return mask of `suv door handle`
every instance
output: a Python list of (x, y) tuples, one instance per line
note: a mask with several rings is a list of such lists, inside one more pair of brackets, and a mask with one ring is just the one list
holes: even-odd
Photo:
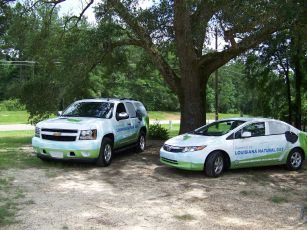
[(131, 123), (128, 123), (129, 126), (131, 126)]

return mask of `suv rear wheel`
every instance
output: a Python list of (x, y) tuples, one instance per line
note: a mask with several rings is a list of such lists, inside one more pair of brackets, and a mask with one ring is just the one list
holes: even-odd
[(113, 143), (111, 139), (107, 137), (104, 137), (101, 144), (100, 153), (96, 163), (99, 166), (106, 167), (110, 165), (112, 160), (113, 154)]
[(139, 136), (136, 149), (137, 149), (138, 152), (143, 152), (145, 150), (146, 144), (146, 135), (144, 131), (141, 131), (139, 135)]

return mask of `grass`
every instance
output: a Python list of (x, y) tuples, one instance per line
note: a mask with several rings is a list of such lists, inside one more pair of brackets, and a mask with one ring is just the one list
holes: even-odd
[(0, 125), (7, 124), (24, 124), (28, 123), (29, 114), (25, 111), (0, 111)]
[(188, 221), (195, 220), (195, 219), (192, 215), (188, 214), (183, 214), (185, 215), (175, 215), (174, 217), (179, 220), (186, 221)]
[(0, 169), (17, 168), (23, 168), (35, 166), (43, 166), (43, 164), (33, 153), (32, 147), (30, 146), (32, 137), (34, 133), (33, 131), (10, 131), (6, 132), (0, 132)]
[(15, 217), (16, 213), (18, 210), (18, 199), (25, 197), (21, 190), (18, 189), (17, 191), (13, 188), (12, 183), (13, 179), (15, 178), (7, 177), (3, 177), (1, 178), (0, 179), (0, 195), (1, 193), (0, 200), (0, 227), (4, 227), (5, 226), (16, 222)]
[[(161, 111), (150, 111), (148, 112), (150, 120), (180, 120), (180, 112)], [(240, 117), (240, 114), (228, 114), (220, 113), (219, 115), (219, 119), (229, 118)], [(206, 118), (206, 120), (214, 120), (215, 118), (215, 114), (213, 113), (207, 113)]]
[[(0, 111), (0, 125), (9, 124), (24, 124), (28, 123), (28, 121), (29, 115), (27, 111)], [(180, 120), (180, 112), (164, 111), (149, 111), (148, 113), (151, 120)], [(241, 115), (237, 114), (221, 114), (223, 113), (219, 114), (219, 119), (225, 118), (238, 117)], [(213, 113), (207, 113), (207, 115), (206, 119), (209, 120), (214, 120), (215, 116)]]
[(271, 196), (271, 201), (274, 203), (280, 204), (278, 203), (284, 203), (288, 202), (288, 199), (285, 197), (277, 196), (273, 196), (272, 198)]

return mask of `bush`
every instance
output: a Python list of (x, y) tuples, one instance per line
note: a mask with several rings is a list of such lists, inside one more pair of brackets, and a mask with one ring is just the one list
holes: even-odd
[(150, 125), (149, 128), (149, 137), (150, 139), (161, 140), (165, 140), (169, 139), (169, 137), (168, 130), (160, 125), (161, 124), (153, 124), (155, 125)]
[(25, 110), (25, 106), (20, 103), (19, 100), (15, 99), (10, 99), (8, 100), (7, 100), (0, 102), (0, 110), (3, 111), (21, 111)]

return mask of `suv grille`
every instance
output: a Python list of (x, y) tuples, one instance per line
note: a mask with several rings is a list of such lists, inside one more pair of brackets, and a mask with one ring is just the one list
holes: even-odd
[(50, 135), (42, 134), (42, 139), (56, 141), (74, 141), (76, 140), (76, 136), (58, 136)]
[(50, 129), (44, 128), (40, 131), (45, 132), (52, 132), (67, 133), (78, 133), (78, 130), (74, 130), (62, 129)]

